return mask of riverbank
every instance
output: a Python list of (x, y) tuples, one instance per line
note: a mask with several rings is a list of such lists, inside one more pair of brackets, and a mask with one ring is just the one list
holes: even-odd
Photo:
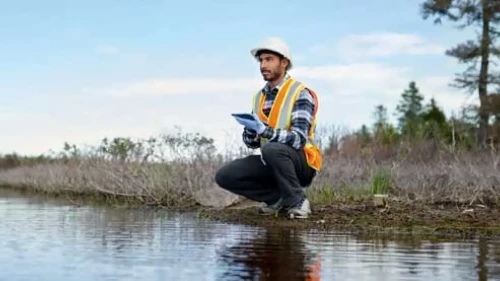
[(231, 208), (224, 210), (212, 210), (206, 209), (200, 212), (200, 216), (226, 222), (269, 227), (283, 227), (305, 229), (327, 229), (331, 230), (366, 233), (370, 232), (389, 233), (407, 233), (459, 235), (480, 235), (500, 237), (500, 206), (493, 206), (461, 204), (450, 202), (438, 204), (432, 204), (414, 201), (404, 201), (396, 199), (390, 200), (386, 206), (382, 208), (375, 206), (370, 199), (333, 202), (329, 204), (318, 204), (313, 207), (313, 214), (306, 220), (291, 220), (281, 216), (259, 216), (254, 208)]
[(33, 196), (42, 197), (49, 199), (62, 200), (75, 206), (95, 205), (108, 206), (115, 208), (136, 209), (147, 209), (153, 211), (195, 212), (199, 218), (206, 218), (221, 222), (266, 227), (279, 227), (314, 230), (325, 230), (372, 234), (402, 234), (439, 235), (469, 237), (478, 235), (489, 237), (500, 237), (500, 206), (493, 204), (488, 205), (451, 202), (431, 203), (414, 200), (406, 200), (399, 198), (390, 198), (384, 207), (376, 207), (370, 198), (343, 200), (334, 200), (327, 203), (323, 202), (312, 202), (313, 214), (307, 219), (288, 219), (282, 214), (278, 216), (262, 216), (257, 213), (258, 204), (250, 201), (241, 201), (231, 206), (216, 208), (194, 204), (175, 207), (168, 207), (160, 205), (145, 205), (135, 198), (123, 196), (111, 196), (101, 193), (95, 193), (81, 194), (69, 191), (54, 193), (33, 190), (27, 187), (13, 187), (1, 186), (0, 188), (16, 192), (27, 197)]

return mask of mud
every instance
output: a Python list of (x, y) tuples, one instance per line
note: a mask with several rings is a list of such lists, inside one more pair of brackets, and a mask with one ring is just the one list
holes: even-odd
[(406, 202), (394, 200), (389, 202), (385, 207), (376, 207), (371, 200), (348, 202), (341, 202), (324, 205), (317, 205), (312, 208), (313, 214), (307, 219), (288, 219), (284, 214), (277, 216), (264, 216), (257, 214), (256, 206), (245, 208), (233, 208), (218, 210), (207, 210), (199, 211), (199, 216), (208, 217), (220, 221), (234, 223), (240, 223), (248, 225), (282, 227), (309, 229), (324, 229), (363, 233), (371, 232), (386, 233), (419, 233), (424, 234), (472, 236), (481, 235), (500, 237), (500, 206), (494, 206), (459, 204), (448, 202), (437, 204), (428, 204), (420, 202)]

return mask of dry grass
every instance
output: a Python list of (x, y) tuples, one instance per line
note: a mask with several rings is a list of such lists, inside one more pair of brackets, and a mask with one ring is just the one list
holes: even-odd
[[(334, 200), (344, 199), (348, 200), (370, 196), (374, 179), (384, 172), (391, 176), (387, 187), (390, 194), (405, 200), (419, 200), (431, 203), (435, 202), (496, 203), (499, 199), (500, 176), (498, 164), (500, 156), (497, 152), (460, 152), (428, 142), (415, 145), (399, 145), (391, 148), (375, 146), (368, 150), (346, 145), (343, 150), (334, 150), (325, 155), (324, 168), (308, 191), (311, 200), (317, 203), (327, 203)], [(174, 161), (142, 162), (138, 161), (105, 160), (101, 157), (76, 157), (64, 162), (18, 167), (0, 171), (0, 185), (28, 187), (35, 190), (53, 193), (68, 191), (85, 194), (106, 194), (112, 196), (125, 196), (135, 198), (144, 204), (170, 206), (188, 206), (196, 203), (194, 195), (197, 191), (214, 187), (214, 173), (228, 159), (203, 151), (197, 151), (195, 146), (192, 151), (196, 152), (194, 158), (179, 157)], [(240, 157), (249, 152), (236, 148), (231, 155)], [(170, 150), (180, 150), (179, 146)]]
[(100, 193), (106, 195), (121, 197), (130, 197), (138, 200), (142, 203), (147, 205), (184, 206), (194, 204), (193, 193), (197, 190), (211, 187), (213, 180), (212, 172), (216, 170), (217, 163), (199, 163), (191, 165), (185, 164), (155, 164), (125, 163), (117, 161), (106, 161), (94, 159), (76, 160), (69, 163), (42, 164), (31, 167), (20, 167), (8, 170), (0, 173), (0, 184), (15, 187), (28, 187), (38, 191), (53, 193), (59, 193), (67, 191), (74, 193), (89, 194)]
[(500, 199), (500, 173), (498, 163), (499, 156), (486, 153), (468, 153), (457, 156), (453, 159), (439, 159), (441, 155), (436, 155), (434, 159), (426, 161), (410, 161), (404, 157), (390, 159), (382, 163), (371, 157), (328, 157), (325, 162), (325, 168), (316, 180), (310, 191), (311, 194), (319, 193), (318, 200), (346, 198), (347, 199), (370, 196), (379, 171), (384, 171), (390, 176), (389, 193), (402, 199), (417, 200), (433, 203), (443, 202), (478, 203), (488, 204), (495, 203)]

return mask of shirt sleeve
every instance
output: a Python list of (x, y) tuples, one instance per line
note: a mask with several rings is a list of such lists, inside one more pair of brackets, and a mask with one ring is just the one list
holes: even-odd
[(308, 89), (303, 89), (300, 93), (292, 109), (291, 124), (290, 130), (288, 131), (284, 129), (276, 129), (271, 127), (267, 127), (262, 134), (262, 137), (266, 138), (271, 142), (277, 142), (286, 144), (296, 149), (301, 149), (305, 146), (312, 123), (315, 106), (315, 101)]
[(255, 131), (244, 128), (243, 131), (242, 136), (244, 144), (249, 148), (254, 149), (259, 148), (260, 146), (260, 138), (256, 132)]

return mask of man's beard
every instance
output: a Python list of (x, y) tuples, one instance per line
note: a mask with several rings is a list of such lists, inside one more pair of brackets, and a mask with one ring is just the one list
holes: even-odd
[(271, 71), (266, 72), (260, 74), (263, 76), (264, 81), (272, 81), (280, 77), (280, 73)]

